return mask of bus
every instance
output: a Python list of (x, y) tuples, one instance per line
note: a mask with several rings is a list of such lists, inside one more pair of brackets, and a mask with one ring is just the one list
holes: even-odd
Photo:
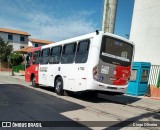
[(36, 48), (32, 48), (29, 53), (28, 53), (26, 57), (25, 72), (25, 80), (26, 82), (30, 82), (30, 81), (32, 82), (32, 86), (36, 86), (34, 87), (38, 86), (38, 78), (39, 72), (38, 74), (39, 68), (39, 62), (41, 50), (41, 47), (34, 47)]
[[(55, 88), (55, 92), (59, 95), (63, 95), (65, 90), (75, 92), (91, 92), (97, 96), (98, 91), (105, 91), (121, 93), (125, 93), (130, 77), (133, 58), (134, 52), (134, 46), (133, 42), (129, 41), (129, 40), (119, 36), (113, 34), (107, 33), (101, 31), (97, 31), (92, 33), (65, 40), (47, 45), (43, 46), (37, 50), (33, 52), (28, 53), (27, 62), (29, 59), (30, 68), (26, 68), (26, 75), (27, 81), (32, 81), (32, 86), (37, 86), (38, 84), (46, 86), (50, 86)], [(36, 62), (36, 68), (30, 69), (34, 64), (30, 62)]]

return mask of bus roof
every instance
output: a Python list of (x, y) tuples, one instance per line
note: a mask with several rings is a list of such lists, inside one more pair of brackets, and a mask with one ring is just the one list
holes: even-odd
[(31, 48), (30, 52), (32, 52), (36, 51), (41, 50), (41, 46), (37, 47), (35, 47)]
[(100, 34), (96, 34), (96, 32), (91, 33), (83, 35), (68, 39), (64, 40), (49, 44), (49, 45), (42, 46), (43, 49), (43, 47), (46, 48), (52, 46), (52, 44), (57, 45), (61, 45), (65, 43), (72, 43), (72, 42), (86, 39), (91, 38), (95, 36), (100, 35), (100, 36), (104, 35), (119, 39), (123, 41), (127, 42), (131, 44), (133, 44), (133, 42), (132, 42), (127, 39), (117, 35), (110, 33), (105, 32), (105, 33), (102, 31), (97, 32)]

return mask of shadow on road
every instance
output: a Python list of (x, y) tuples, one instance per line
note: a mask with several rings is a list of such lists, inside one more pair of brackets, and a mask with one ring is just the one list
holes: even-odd
[[(89, 102), (97, 103), (108, 102), (110, 102), (104, 99), (90, 96), (90, 97), (85, 95), (85, 96), (81, 94), (83, 93), (77, 92), (73, 92), (67, 91), (66, 94), (67, 92), (68, 96), (81, 100)], [(55, 92), (55, 89), (52, 87), (48, 87), (40, 86), (40, 88), (51, 92)]]
[[(81, 100), (89, 102), (98, 103), (109, 102), (113, 102), (119, 104), (130, 104), (138, 101), (142, 99), (141, 98), (130, 96), (125, 95), (123, 94), (111, 92), (99, 92), (98, 97), (91, 96), (91, 95), (89, 96), (83, 95), (79, 92), (73, 92), (67, 91), (68, 96)], [(55, 92), (54, 88), (52, 87), (46, 87), (40, 86), (40, 88), (48, 91)]]
[[(0, 117), (0, 121), (49, 121), (63, 121), (63, 125), (65, 125), (65, 120), (66, 122), (66, 126), (69, 126), (68, 125), (68, 120), (71, 124), (75, 124), (76, 127), (80, 127), (86, 129), (90, 129), (86, 127), (85, 127), (81, 124), (77, 123), (77, 122), (62, 115), (61, 113), (81, 109), (85, 108), (84, 107), (78, 104), (64, 100), (63, 99), (40, 92), (26, 87), (22, 85), (16, 84), (0, 84), (0, 111), (1, 115)], [(75, 129), (72, 125), (70, 129)], [(66, 127), (65, 126), (61, 126), (64, 127)]]

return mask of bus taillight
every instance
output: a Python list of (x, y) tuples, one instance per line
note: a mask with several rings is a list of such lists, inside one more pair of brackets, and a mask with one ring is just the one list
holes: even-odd
[(93, 76), (97, 81), (98, 77), (98, 69), (96, 65), (93, 69)]

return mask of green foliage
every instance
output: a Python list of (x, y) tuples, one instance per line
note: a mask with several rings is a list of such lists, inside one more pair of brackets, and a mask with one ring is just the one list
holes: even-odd
[(24, 59), (22, 55), (18, 53), (11, 53), (9, 57), (9, 63), (11, 67), (19, 65), (23, 62)]
[(0, 61), (5, 62), (9, 61), (8, 60), (8, 56), (11, 54), (12, 50), (12, 46), (9, 45), (9, 42), (5, 42), (0, 36)]

